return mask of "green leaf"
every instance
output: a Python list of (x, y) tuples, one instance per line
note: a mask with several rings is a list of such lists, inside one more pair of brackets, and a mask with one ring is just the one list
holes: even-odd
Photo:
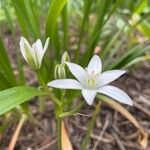
[[(0, 69), (1, 75), (3, 75), (5, 79), (7, 79), (12, 86), (15, 86), (16, 84), (16, 80), (14, 75), (13, 70), (10, 63), (7, 53), (2, 40), (0, 36)], [(3, 79), (1, 78), (0, 78), (1, 81)]]
[(19, 105), (29, 100), (34, 97), (38, 96), (42, 96), (46, 95), (46, 93), (41, 91), (36, 88), (27, 86), (20, 86), (18, 87), (14, 87), (0, 92), (0, 115), (4, 114), (5, 112), (9, 111), (14, 108), (18, 105)]
[(67, 0), (52, 0), (51, 5), (50, 3), (50, 7), (48, 13), (46, 25), (46, 35), (51, 37), (52, 39), (55, 32), (56, 24), (59, 16), (63, 8), (67, 2)]
[(135, 46), (127, 51), (126, 54), (119, 58), (116, 62), (117, 63), (115, 63), (112, 65), (108, 67), (107, 68), (106, 70), (114, 69), (118, 68), (122, 68), (123, 67), (136, 58), (142, 56), (145, 52), (150, 50), (150, 46), (145, 46), (144, 48), (141, 44), (136, 46)]
[(99, 40), (99, 38), (103, 30), (102, 29), (106, 23), (109, 19), (110, 17), (120, 5), (120, 1), (118, 0), (114, 3), (113, 4), (112, 0), (101, 0), (97, 1), (98, 3), (97, 13), (97, 17), (96, 22), (94, 27), (90, 38), (89, 41), (87, 49), (85, 52), (85, 53), (81, 59), (80, 58), (80, 63), (83, 65), (87, 64), (87, 63), (90, 59), (90, 58), (94, 51), (96, 45)]
[(63, 9), (68, 0), (52, 0), (51, 4), (50, 5), (47, 18), (46, 25), (46, 37), (50, 37), (51, 38), (54, 45), (56, 52), (56, 56), (58, 60), (60, 56), (59, 36), (57, 26), (57, 21), (61, 13), (61, 12)]
[(88, 21), (89, 21), (89, 17), (92, 4), (92, 1), (91, 0), (88, 0), (84, 1), (84, 4), (83, 17), (80, 29), (79, 38), (78, 44), (75, 57), (76, 62), (78, 62), (78, 58), (80, 53), (80, 48), (82, 40), (84, 33), (85, 26)]
[(64, 51), (68, 51), (68, 5), (66, 4), (63, 9), (62, 12), (62, 17), (63, 31), (63, 41), (64, 45), (63, 43), (64, 48), (63, 46), (64, 50)]
[(27, 36), (32, 34), (34, 38), (38, 38), (39, 36), (39, 26), (37, 18), (34, 11), (32, 1), (30, 0), (12, 0), (13, 5), (15, 9), (16, 15), (21, 29), (25, 37), (27, 37)]

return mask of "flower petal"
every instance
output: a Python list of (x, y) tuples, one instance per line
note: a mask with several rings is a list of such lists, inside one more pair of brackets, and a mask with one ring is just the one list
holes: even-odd
[(90, 74), (94, 72), (96, 74), (97, 74), (101, 73), (102, 67), (102, 63), (100, 57), (96, 55), (94, 55), (90, 61), (87, 68), (88, 74)]
[(38, 63), (40, 68), (44, 54), (42, 43), (40, 39), (39, 39), (33, 44), (32, 48), (33, 47), (35, 54), (35, 55), (37, 58), (36, 57), (37, 63), (37, 65)]
[(99, 75), (97, 81), (98, 79), (97, 83), (97, 87), (98, 87), (108, 84), (113, 81), (120, 77), (122, 75), (127, 71), (124, 70), (109, 70), (111, 71), (107, 71)]
[(28, 40), (23, 37), (21, 37), (20, 41), (19, 45), (20, 43), (20, 46), (21, 52), (25, 60), (26, 60), (29, 64), (27, 56), (27, 50), (28, 52), (29, 53), (31, 54), (31, 52), (30, 52), (32, 48), (31, 47), (28, 41), (26, 41)]
[(133, 103), (131, 99), (128, 95), (127, 93), (126, 93), (122, 90), (116, 87), (108, 85), (109, 86), (104, 86), (98, 89), (97, 92), (104, 94), (120, 102), (125, 104), (130, 105), (131, 105), (132, 107)]
[(47, 39), (43, 50), (44, 52), (45, 53), (47, 49), (49, 44), (50, 38), (48, 37)]
[(75, 79), (76, 77), (78, 81), (82, 84), (84, 84), (84, 83), (86, 79), (86, 71), (80, 66), (76, 64), (68, 62), (66, 62), (67, 65), (70, 71), (75, 77)]
[(94, 90), (83, 89), (82, 91), (82, 95), (86, 101), (89, 105), (92, 105), (93, 102), (97, 92), (98, 91)]
[(77, 81), (72, 79), (62, 79), (58, 80), (54, 80), (48, 83), (47, 85), (55, 88), (66, 89), (82, 89), (82, 85)]

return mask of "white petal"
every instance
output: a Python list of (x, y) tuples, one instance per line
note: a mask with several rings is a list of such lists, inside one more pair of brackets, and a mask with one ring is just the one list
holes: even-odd
[(47, 49), (49, 44), (50, 38), (48, 37), (47, 39), (43, 50), (44, 52), (45, 53)]
[(101, 73), (102, 67), (102, 63), (100, 57), (96, 55), (94, 55), (90, 61), (87, 68), (88, 74), (90, 74), (94, 72), (96, 74), (97, 74)]
[(122, 90), (116, 87), (108, 85), (109, 86), (104, 86), (98, 89), (97, 92), (104, 94), (122, 103), (127, 104), (132, 106), (133, 104), (132, 100), (131, 99), (127, 94), (128, 93), (126, 93)]
[(62, 79), (58, 80), (54, 80), (48, 83), (47, 85), (55, 88), (66, 89), (82, 89), (82, 85), (77, 81), (72, 79)]
[(86, 71), (80, 66), (76, 64), (68, 62), (66, 62), (67, 65), (70, 71), (75, 77), (76, 79), (77, 77), (78, 81), (80, 81), (81, 84), (85, 84), (84, 83), (86, 79)]
[(43, 58), (41, 58), (43, 54), (42, 53), (42, 44), (40, 40), (38, 39), (32, 46), (32, 53), (34, 60), (34, 61), (36, 64), (37, 68), (40, 68), (41, 63), (41, 59)]
[(89, 105), (92, 105), (93, 102), (97, 92), (96, 90), (83, 89), (82, 91), (82, 95), (86, 101)]
[(108, 84), (113, 81), (120, 77), (122, 75), (127, 71), (123, 70), (109, 70), (111, 71), (107, 71), (103, 73), (98, 76), (98, 79), (97, 83), (98, 81), (97, 85), (98, 87)]
[[(21, 52), (25, 60), (29, 63), (27, 58), (26, 53), (27, 50), (30, 52), (32, 48), (27, 40), (27, 38), (26, 40), (23, 36), (22, 38), (21, 36), (20, 43), (19, 42), (20, 46)], [(25, 48), (25, 44), (28, 49), (26, 50)], [(31, 53), (31, 55), (32, 55), (32, 54)]]

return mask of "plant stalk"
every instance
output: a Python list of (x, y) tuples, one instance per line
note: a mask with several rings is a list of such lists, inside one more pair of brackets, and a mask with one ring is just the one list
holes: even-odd
[(22, 127), (24, 123), (27, 118), (28, 117), (24, 114), (23, 114), (16, 129), (12, 137), (8, 147), (8, 150), (14, 150), (14, 148), (16, 144), (18, 138)]
[(58, 143), (58, 150), (62, 150), (62, 146), (61, 135), (61, 126), (62, 120), (58, 115), (57, 120), (57, 129)]
[[(45, 86), (45, 83), (42, 76), (40, 72), (40, 70), (37, 70), (36, 72), (38, 80), (41, 86)], [(44, 99), (41, 97), (39, 97), (39, 111), (42, 112), (44, 111), (45, 103), (45, 99)]]
[(100, 107), (101, 103), (99, 102), (96, 106), (96, 108), (94, 112), (93, 111), (92, 119), (88, 122), (87, 131), (83, 140), (81, 147), (82, 150), (87, 150), (87, 145), (90, 141), (90, 135), (93, 129), (94, 125), (94, 123), (98, 114), (100, 111)]

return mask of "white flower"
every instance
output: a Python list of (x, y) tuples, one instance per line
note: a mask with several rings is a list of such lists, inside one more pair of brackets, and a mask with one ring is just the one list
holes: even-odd
[(27, 62), (33, 69), (38, 70), (41, 66), (43, 57), (48, 47), (49, 43), (49, 38), (47, 38), (44, 48), (43, 48), (41, 40), (39, 39), (31, 46), (27, 40), (27, 38), (26, 40), (23, 36), (22, 38), (21, 36), (20, 45), (21, 52), (24, 58)]
[(90, 61), (86, 69), (84, 69), (80, 66), (76, 64), (68, 62), (66, 62), (67, 65), (70, 71), (75, 77), (78, 80), (70, 79), (65, 79), (55, 80), (48, 83), (48, 86), (55, 87), (53, 88), (68, 89), (78, 89), (82, 91), (82, 95), (88, 104), (90, 105), (92, 104), (97, 93), (101, 93), (106, 95), (122, 103), (127, 104), (132, 106), (133, 104), (132, 100), (130, 98), (125, 92), (118, 88), (107, 84), (115, 80), (125, 73), (125, 71), (123, 70), (115, 70), (107, 71), (103, 73), (101, 73), (102, 68), (102, 64), (100, 59), (96, 54)]

